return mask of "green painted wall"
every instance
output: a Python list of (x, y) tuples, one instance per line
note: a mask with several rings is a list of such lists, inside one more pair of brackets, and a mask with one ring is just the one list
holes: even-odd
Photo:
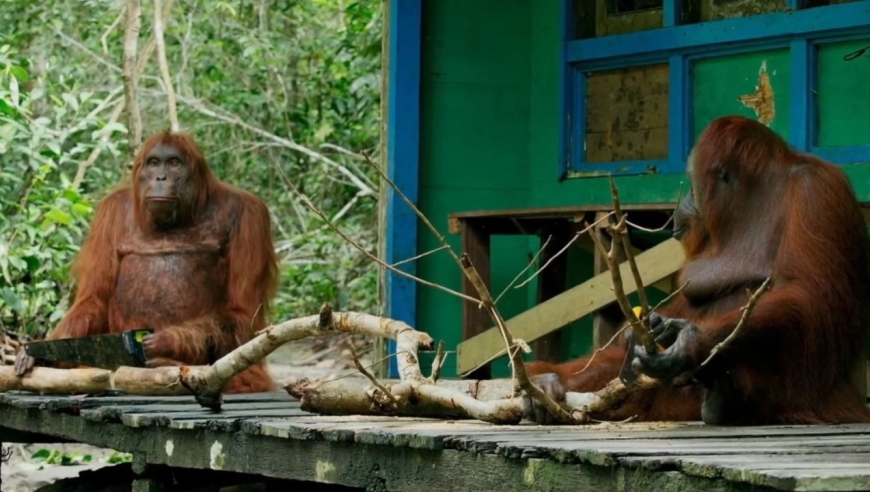
[[(527, 206), (529, 191), (527, 180), (530, 100), (528, 94), (530, 83), (530, 26), (528, 22), (531, 2), (527, 0), (440, 0), (424, 2), (421, 128), (421, 162), (420, 207), (445, 235), (449, 213), (492, 208), (514, 208)], [(446, 342), (449, 351), (461, 340), (462, 299), (425, 286), (418, 286), (417, 327)], [(494, 268), (491, 278), (493, 291), (498, 294), (524, 266), (528, 252), (536, 250), (529, 239), (521, 237), (494, 237), (492, 243)], [(439, 252), (418, 261), (418, 274), (423, 278), (455, 290), (461, 290), (461, 272), (447, 253)], [(499, 302), (506, 317), (526, 310), (536, 285), (530, 284), (522, 289), (512, 289)], [(419, 252), (435, 250), (440, 245), (432, 233), (421, 226), (418, 236)], [(454, 376), (455, 358), (448, 358), (444, 376)], [(446, 235), (452, 247), (461, 252), (459, 235)], [(428, 364), (431, 359), (423, 357), (422, 363)]]
[(751, 95), (757, 91), (760, 72), (765, 71), (773, 96), (773, 105), (768, 105), (773, 117), (769, 127), (785, 138), (789, 139), (790, 111), (790, 54), (788, 49), (782, 49), (697, 60), (693, 65), (693, 137), (692, 142), (696, 141), (708, 124), (720, 116), (730, 114), (756, 119), (757, 113), (739, 100), (740, 96)]
[[(585, 178), (558, 182), (560, 6), (558, 1), (507, 0), (441, 0), (424, 2), (424, 21), (422, 77), (420, 206), (458, 252), (462, 249), (458, 235), (447, 234), (447, 216), (454, 212), (479, 210), (611, 203), (607, 178)], [(775, 98), (774, 129), (786, 136), (788, 129), (789, 66), (787, 52), (773, 51), (700, 62), (695, 68), (696, 86), (695, 135), (713, 118), (727, 114), (755, 115), (736, 98), (754, 92), (762, 59), (766, 60)], [(841, 107), (843, 93), (863, 94), (870, 71), (870, 62), (865, 58), (842, 64), (842, 55), (870, 42), (840, 45), (821, 52), (821, 69), (834, 72), (820, 77), (820, 104)], [(417, 327), (446, 342), (448, 350), (454, 350), (461, 337), (461, 299), (423, 285), (418, 287)], [(822, 140), (827, 146), (870, 142), (870, 134), (852, 122), (870, 120), (870, 98), (856, 97), (842, 110), (823, 111)], [(497, 296), (540, 247), (536, 238), (496, 237), (492, 241), (493, 257), (492, 290)], [(675, 202), (685, 174), (634, 176), (616, 178), (624, 203)], [(418, 274), (424, 279), (457, 290), (461, 288), (461, 272), (446, 253), (439, 252), (418, 261)], [(563, 334), (565, 358), (587, 353), (591, 344), (591, 320), (581, 320)], [(509, 318), (535, 305), (537, 284), (533, 281), (524, 288), (511, 290), (500, 302), (501, 311)], [(592, 256), (573, 247), (570, 256), (569, 286), (587, 280), (592, 272)], [(870, 166), (845, 166), (862, 199), (870, 201)], [(438, 241), (422, 226), (418, 238), (420, 253), (438, 248)], [(494, 364), (494, 377), (510, 374), (503, 357)], [(448, 357), (443, 375), (455, 377), (455, 357)], [(423, 354), (421, 361), (427, 367), (432, 355)], [(652, 303), (661, 299), (653, 294)]]
[(842, 58), (847, 55), (870, 45), (870, 38), (862, 40), (829, 44), (820, 46), (818, 52), (819, 63), (818, 78), (818, 102), (819, 108), (817, 145), (822, 146), (870, 145), (870, 133), (867, 129), (867, 122), (870, 122), (870, 90), (867, 85), (870, 80), (870, 53), (848, 61)]

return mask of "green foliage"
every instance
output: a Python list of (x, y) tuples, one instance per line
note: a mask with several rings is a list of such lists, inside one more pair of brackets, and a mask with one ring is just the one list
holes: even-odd
[(59, 465), (64, 466), (77, 465), (91, 462), (94, 458), (89, 454), (83, 454), (79, 452), (69, 453), (62, 452), (56, 449), (52, 450), (42, 448), (34, 453), (30, 458), (41, 465)]
[[(345, 234), (373, 253), (377, 242), (377, 174), (353, 153), (378, 151), (380, 110), (381, 2), (334, 0), (247, 0), (236, 1), (176, 0), (164, 36), (183, 130), (193, 133), (218, 177), (261, 196), (269, 206), (282, 267), (281, 284), (271, 317), (277, 319), (314, 313), (326, 300), (343, 309), (377, 310), (376, 266), (322, 223), (300, 201), (294, 189), (306, 194), (328, 217), (334, 217)], [(29, 331), (51, 329), (66, 311), (70, 294), (69, 267), (89, 227), (95, 205), (124, 174), (130, 159), (125, 120), (108, 121), (114, 106), (123, 101), (121, 76), (123, 21), (111, 29), (125, 2), (118, 0), (85, 0), (74, 2), (37, 2), (10, 0), (0, 3), (0, 20), (7, 28), (0, 36), (0, 217), (0, 319), (5, 327)], [(168, 126), (166, 99), (153, 58), (141, 78), (139, 99), (146, 136)], [(152, 32), (153, 4), (144, 0), (139, 49), (145, 46)], [(291, 146), (298, 145), (325, 156), (330, 163)], [(97, 146), (101, 150), (96, 160), (90, 156)], [(75, 177), (86, 169), (80, 184)]]

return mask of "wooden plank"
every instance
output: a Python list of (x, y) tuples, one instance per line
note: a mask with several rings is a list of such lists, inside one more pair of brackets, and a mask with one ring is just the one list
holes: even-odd
[(632, 457), (620, 459), (620, 463), (629, 466), (638, 466), (650, 469), (677, 469), (687, 474), (702, 477), (721, 476), (735, 482), (744, 482), (759, 486), (766, 486), (786, 490), (870, 490), (870, 453), (837, 453), (835, 454), (792, 454), (786, 455), (764, 454), (754, 454), (750, 456), (733, 455), (725, 456), (684, 455), (665, 457)]
[[(462, 222), (462, 252), (468, 256), (487, 288), (491, 288), (490, 281), (490, 237), (488, 233), (468, 222)], [(491, 322), (489, 315), (476, 304), (462, 299), (462, 311), (463, 315), (462, 328), (462, 339), (467, 340), (476, 336), (487, 330)], [(491, 375), (491, 368), (487, 365), (478, 368), (466, 376), (472, 379), (489, 379)], [(462, 293), (478, 299), (479, 295), (473, 285), (462, 273)]]
[[(610, 211), (613, 207), (611, 203), (597, 205), (566, 206), (550, 207), (537, 207), (514, 209), (502, 209), (455, 212), (448, 215), (448, 228), (451, 234), (461, 234), (461, 223), (466, 220), (494, 218), (530, 219), (535, 218), (559, 218), (580, 216), (588, 212)], [(622, 203), (621, 208), (626, 211), (674, 211), (676, 204), (672, 203), (646, 203), (640, 204)], [(870, 207), (870, 201), (867, 206)]]
[[(611, 277), (609, 273), (603, 273), (543, 303), (508, 320), (506, 325), (514, 337), (522, 339), (528, 343), (563, 327), (606, 306), (615, 300), (611, 288)], [(635, 257), (637, 265), (646, 286), (676, 273), (682, 265), (684, 258), (682, 246), (676, 239), (670, 239)], [(500, 336), (494, 327), (460, 343), (457, 347), (457, 371), (462, 374), (497, 357), (503, 352)], [(628, 263), (621, 263), (620, 270), (623, 278), (632, 278)], [(626, 282), (625, 289), (627, 295), (637, 291), (633, 282)]]

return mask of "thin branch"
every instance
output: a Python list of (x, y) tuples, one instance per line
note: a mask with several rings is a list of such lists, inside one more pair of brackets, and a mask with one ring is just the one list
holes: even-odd
[[(585, 366), (581, 369), (572, 374), (575, 375), (580, 374), (587, 369), (598, 354), (600, 352), (604, 350), (614, 343), (618, 338), (630, 325), (629, 323), (625, 323), (611, 338), (608, 342), (601, 347), (595, 350)], [(686, 282), (651, 309), (650, 313), (657, 311), (662, 306), (666, 304), (682, 291), (688, 284), (688, 280)]]
[(313, 159), (324, 163), (334, 168), (340, 173), (346, 177), (366, 196), (374, 196), (378, 193), (374, 190), (348, 169), (337, 162), (321, 154), (290, 140), (281, 137), (248, 123), (239, 117), (228, 112), (221, 107), (222, 114), (208, 107), (202, 102), (196, 99), (176, 96), (176, 100), (184, 104), (199, 113), (221, 121), (241, 127), (277, 143), (284, 147), (301, 153)]
[[(501, 298), (517, 281), (535, 262), (542, 253), (546, 248), (553, 236), (550, 235), (536, 253), (532, 259), (512, 280), (503, 290), (496, 298), (494, 302), (497, 304)], [(527, 279), (526, 283), (529, 281)]]
[(407, 259), (401, 260), (392, 264), (393, 268), (403, 264), (412, 262), (442, 250), (446, 249), (449, 246), (441, 246), (441, 247), (431, 250)]
[(154, 0), (154, 24), (153, 29), (156, 42), (158, 64), (166, 94), (170, 121), (171, 131), (176, 133), (180, 129), (177, 110), (175, 94), (169, 69), (165, 49), (163, 20), (161, 4), (163, 0)]
[[(624, 225), (626, 219), (621, 208), (618, 191), (612, 176), (609, 177), (611, 192), (617, 224), (622, 223), (624, 227), (613, 235), (620, 235), (619, 241), (623, 246), (627, 260), (637, 288), (637, 294), (640, 301), (641, 317), (646, 317), (649, 310), (649, 304), (645, 289), (633, 254), (632, 254), (630, 242), (628, 238), (628, 232)], [(648, 324), (644, 324), (644, 327), (648, 332), (649, 328)]]
[(309, 198), (296, 189), (294, 189), (302, 201), (308, 208), (322, 219), (327, 226), (342, 237), (342, 238), (352, 246), (382, 267), (400, 275), (432, 288), (438, 289), (471, 302), (479, 303), (479, 300), (448, 288), (425, 280), (403, 271), (384, 262), (357, 243), (332, 223), (329, 220), (313, 203)]
[(538, 275), (554, 260), (563, 253), (584, 233), (590, 230), (590, 229), (604, 220), (608, 219), (614, 213), (611, 212), (592, 223), (576, 233), (574, 237), (545, 263), (540, 269), (533, 273), (533, 275), (520, 284), (514, 287), (516, 289), (523, 287), (530, 282)]
[(121, 22), (125, 17), (125, 12), (126, 6), (122, 4), (118, 15), (111, 25), (107, 29), (104, 33), (100, 38), (101, 44), (103, 49), (103, 53), (105, 56), (109, 56), (109, 52), (107, 40), (108, 36), (119, 26)]
[(369, 379), (370, 382), (382, 392), (394, 407), (398, 406), (398, 401), (394, 395), (381, 383), (377, 379), (377, 378), (368, 371), (361, 363), (356, 353), (351, 344), (348, 344), (348, 349), (350, 350), (354, 364), (359, 372)]
[[(645, 232), (654, 233), (660, 232), (667, 228), (670, 223), (674, 220), (676, 211), (676, 207), (673, 212), (669, 216), (668, 220), (661, 226), (657, 228), (646, 228), (626, 220), (626, 223), (631, 227), (635, 229), (640, 230)], [(678, 196), (676, 202), (678, 208), (680, 202), (682, 198), (682, 189), (684, 183), (680, 182), (680, 186), (678, 192)]]
[(769, 276), (756, 291), (750, 295), (749, 299), (746, 305), (741, 308), (742, 314), (738, 323), (729, 335), (712, 349), (706, 359), (699, 365), (698, 370), (702, 369), (707, 366), (714, 356), (721, 350), (728, 347), (737, 337), (747, 323), (750, 315), (760, 297), (770, 288), (771, 279)]
[(141, 10), (139, 0), (127, 0), (125, 29), (124, 36), (122, 81), (123, 79), (129, 145), (132, 156), (135, 156), (142, 141), (142, 121), (138, 98), (138, 74), (136, 70), (137, 62), (138, 38), (141, 26)]
[(415, 213), (436, 237), (442, 245), (448, 246), (447, 250), (457, 263), (468, 280), (474, 287), (480, 297), (479, 306), (484, 309), (497, 327), (505, 343), (507, 352), (509, 354), (514, 378), (520, 388), (542, 404), (558, 420), (562, 422), (574, 422), (583, 417), (575, 416), (568, 412), (539, 388), (531, 382), (525, 370), (525, 366), (519, 352), (510, 350), (516, 343), (495, 303), (485, 283), (469, 257), (464, 252), (461, 258), (450, 247), (443, 235), (407, 196), (367, 154), (363, 153), (365, 160), (390, 186)]
[(590, 230), (590, 235), (594, 243), (601, 253), (606, 259), (611, 276), (611, 280), (615, 298), (622, 311), (629, 323), (630, 327), (646, 349), (651, 353), (656, 353), (658, 350), (651, 331), (641, 324), (641, 320), (634, 312), (629, 303), (624, 290), (620, 270), (620, 266), (616, 254), (621, 244), (621, 236), (619, 230), (625, 226), (624, 220), (616, 224), (613, 229), (614, 234), (611, 240), (611, 247), (609, 252), (605, 250), (595, 230)]
[(66, 42), (72, 45), (76, 48), (88, 54), (96, 61), (113, 71), (122, 72), (122, 69), (97, 53), (93, 51), (78, 41), (70, 37), (61, 31), (56, 29), (55, 28), (54, 33)]
[(431, 374), (429, 378), (431, 384), (436, 384), (440, 376), (441, 371), (445, 360), (445, 345), (442, 339), (438, 344), (436, 355), (433, 361)]

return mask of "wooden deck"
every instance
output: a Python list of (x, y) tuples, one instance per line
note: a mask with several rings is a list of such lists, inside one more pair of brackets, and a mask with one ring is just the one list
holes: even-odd
[(0, 394), (0, 441), (69, 440), (132, 453), (140, 468), (152, 465), (253, 474), (274, 478), (329, 483), (370, 490), (409, 491), (461, 491), (694, 490), (870, 490), (870, 425), (721, 428), (693, 424), (612, 424), (584, 427), (495, 426), (474, 421), (444, 421), (386, 417), (313, 415), (299, 410), (297, 402), (284, 393), (228, 396), (221, 414), (203, 411), (191, 397), (56, 397), (19, 393)]

